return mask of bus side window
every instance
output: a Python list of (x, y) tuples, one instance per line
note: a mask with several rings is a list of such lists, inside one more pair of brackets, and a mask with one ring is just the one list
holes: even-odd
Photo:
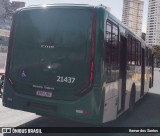
[(153, 63), (152, 56), (152, 52), (150, 48), (150, 65), (152, 68), (152, 61)]
[(119, 60), (118, 62), (119, 48), (118, 44), (119, 42), (119, 38), (118, 27), (115, 25), (113, 25), (112, 30), (112, 54), (111, 58), (112, 72), (112, 81), (114, 81), (118, 79), (119, 77), (119, 63), (118, 65)]
[(117, 28), (114, 24), (113, 26), (112, 33), (112, 64), (117, 65), (118, 61), (118, 26)]
[(128, 37), (128, 65), (131, 65), (129, 66), (134, 65), (141, 65), (141, 43), (130, 35)]
[(152, 54), (150, 48), (149, 51), (149, 66), (152, 66)]
[(146, 52), (145, 50), (146, 54), (146, 66), (148, 66), (148, 48), (146, 46)]
[(138, 65), (138, 42), (139, 41), (135, 40), (135, 62), (136, 60), (135, 64)]
[(138, 45), (139, 43), (138, 52), (138, 60), (140, 66), (141, 64), (141, 43), (139, 41)]
[(136, 65), (139, 66), (140, 66), (140, 58), (141, 60), (140, 55), (140, 43), (137, 39), (136, 46)]
[(132, 63), (132, 39), (130, 35), (129, 34), (128, 41), (128, 65), (131, 65)]
[(117, 78), (118, 80), (118, 42), (119, 38), (118, 33), (119, 35), (118, 31), (118, 27), (115, 25), (109, 22), (107, 22), (106, 27), (105, 44), (105, 68), (106, 78), (106, 82), (112, 82), (116, 80)]
[(135, 51), (136, 47), (135, 49), (135, 44), (136, 40), (132, 37), (132, 60), (131, 65), (135, 65), (136, 56)]
[(111, 23), (107, 22), (106, 28), (105, 43), (105, 68), (106, 78), (106, 82), (110, 82), (111, 80), (111, 54), (112, 50), (111, 52), (112, 47), (111, 49), (112, 42), (112, 38), (111, 40), (112, 36), (111, 38), (112, 34), (111, 36), (112, 32), (112, 28)]

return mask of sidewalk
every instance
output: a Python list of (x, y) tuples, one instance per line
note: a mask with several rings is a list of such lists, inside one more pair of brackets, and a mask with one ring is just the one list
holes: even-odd
[(148, 91), (152, 93), (160, 94), (160, 68), (154, 68), (154, 80), (153, 87)]

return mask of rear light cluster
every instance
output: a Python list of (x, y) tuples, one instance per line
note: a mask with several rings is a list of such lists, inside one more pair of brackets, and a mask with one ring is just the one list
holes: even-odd
[(96, 11), (94, 8), (93, 13), (92, 27), (91, 40), (91, 50), (90, 65), (90, 73), (88, 86), (84, 89), (80, 91), (77, 93), (75, 94), (78, 96), (83, 95), (88, 92), (89, 92), (89, 91), (91, 88), (93, 84), (93, 80), (94, 66), (95, 51), (96, 34)]
[(76, 113), (88, 115), (89, 114), (91, 114), (91, 112), (82, 110), (76, 110)]

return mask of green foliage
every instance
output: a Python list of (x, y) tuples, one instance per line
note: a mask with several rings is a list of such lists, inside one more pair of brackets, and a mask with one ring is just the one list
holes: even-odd
[(159, 45), (158, 45), (151, 46), (155, 49), (154, 50), (155, 57), (160, 58), (160, 46)]

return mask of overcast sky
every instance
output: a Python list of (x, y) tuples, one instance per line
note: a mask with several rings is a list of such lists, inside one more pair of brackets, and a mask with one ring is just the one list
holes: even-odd
[[(106, 6), (111, 8), (111, 13), (116, 16), (119, 20), (122, 20), (122, 12), (123, 4), (123, 0), (16, 0), (18, 1), (22, 1), (26, 3), (26, 6), (33, 5), (41, 4), (45, 4), (62, 3), (70, 3), (81, 4), (85, 4), (98, 5), (102, 4)], [(144, 5), (143, 20), (143, 24), (142, 31), (145, 32), (146, 32), (147, 18), (148, 4), (148, 0), (144, 0)]]

